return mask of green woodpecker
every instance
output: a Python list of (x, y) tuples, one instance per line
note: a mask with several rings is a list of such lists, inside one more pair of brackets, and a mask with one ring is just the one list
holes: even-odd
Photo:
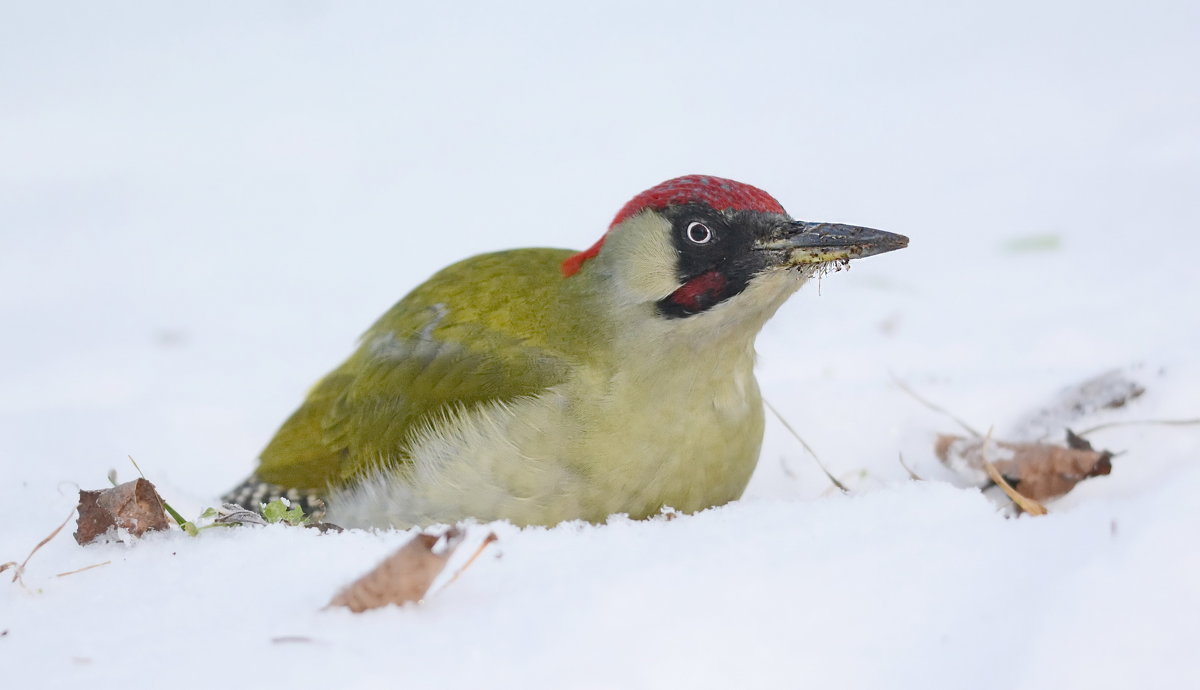
[(575, 519), (597, 522), (616, 512), (643, 519), (669, 506), (687, 513), (727, 503), (740, 497), (756, 465), (764, 430), (763, 405), (753, 371), (755, 335), (787, 298), (816, 273), (852, 259), (906, 247), (907, 237), (862, 227), (793, 220), (775, 199), (758, 188), (723, 178), (694, 175), (669, 180), (634, 197), (617, 214), (605, 235), (588, 250), (517, 249), (471, 257), (444, 269), (408, 294), (371, 326), (350, 358), (317, 383), (262, 453), (255, 473), (225, 499), (254, 509), (275, 496), (287, 496), (334, 523), (357, 527), (404, 527), (472, 518), (544, 525)]

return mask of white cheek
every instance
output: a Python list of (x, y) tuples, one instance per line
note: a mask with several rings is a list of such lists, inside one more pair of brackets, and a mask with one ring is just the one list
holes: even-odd
[(602, 259), (616, 279), (616, 289), (625, 292), (623, 301), (634, 303), (654, 302), (672, 293), (680, 284), (676, 275), (677, 253), (671, 241), (672, 226), (664, 219), (654, 213), (642, 213), (627, 220), (611, 232), (605, 244)]

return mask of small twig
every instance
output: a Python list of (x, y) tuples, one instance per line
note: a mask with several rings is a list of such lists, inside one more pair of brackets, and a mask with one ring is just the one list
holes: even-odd
[(87, 570), (111, 564), (111, 561), (104, 561), (106, 562), (97, 563), (74, 570), (56, 574), (56, 577), (63, 577), (79, 573)]
[(1159, 426), (1185, 426), (1200, 425), (1200, 419), (1179, 419), (1175, 420), (1140, 420), (1116, 421), (1100, 424), (1075, 434), (1080, 437), (1102, 430), (1112, 428), (1128, 426), (1139, 426), (1143, 425), (1150, 426), (1154, 425)]
[(906, 463), (902, 452), (898, 452), (898, 456), (899, 462), (908, 474), (911, 480), (918, 481), (923, 481), (923, 478), (921, 477), (912, 469)]
[(946, 416), (958, 424), (965, 430), (973, 436), (977, 438), (982, 436), (979, 432), (972, 427), (966, 422), (945, 409), (922, 397), (911, 388), (893, 372), (888, 372), (893, 380), (902, 390), (919, 403), (932, 410)]
[(475, 551), (467, 560), (447, 581), (438, 591), (439, 594), (455, 582), (461, 575), (482, 553), (487, 546), (499, 539), (494, 532), (490, 532), (484, 539)]
[[(23, 587), (25, 587), (22, 577), (26, 566), (35, 553), (58, 534), (68, 523), (75, 514), (75, 507), (72, 510), (60, 525), (44, 538), (33, 548), (24, 561), (20, 565), (16, 565), (14, 569), (13, 582), (18, 582)], [(5, 568), (9, 567), (9, 564), (5, 564)]]
[(831, 473), (822, 462), (819, 457), (815, 452), (804, 440), (773, 405), (764, 398), (764, 404), (793, 436), (812, 457), (818, 466), (832, 484), (844, 493), (850, 493), (850, 490)]

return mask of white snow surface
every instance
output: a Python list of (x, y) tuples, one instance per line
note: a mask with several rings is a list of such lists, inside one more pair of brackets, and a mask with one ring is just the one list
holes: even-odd
[[(360, 614), (321, 609), (333, 594), (412, 536), (402, 532), (322, 534), (282, 527), (161, 533), (131, 544), (76, 546), (67, 529), (31, 558), (21, 586), (0, 575), (0, 679), (9, 688), (125, 687), (686, 688), (1107, 688), (1200, 686), (1200, 427), (1127, 426), (1094, 433), (1094, 443), (1119, 452), (1111, 475), (1086, 481), (1039, 518), (1009, 518), (975, 489), (960, 487), (932, 455), (933, 436), (958, 427), (901, 392), (892, 375), (1001, 439), (1065, 387), (1116, 368), (1147, 388), (1126, 407), (1089, 414), (1078, 423), (1200, 417), (1200, 202), (1200, 5), (1194, 2), (1014, 2), (991, 3), (383, 3), (7, 3), (0, 10), (0, 449), (1, 561), (20, 560), (73, 509), (77, 488), (104, 488), (110, 467), (132, 479), (131, 454), (172, 504), (193, 517), (252, 469), (254, 456), (316, 378), (340, 361), (373, 318), (439, 267), (469, 254), (516, 246), (589, 246), (630, 196), (673, 175), (707, 172), (766, 188), (797, 218), (861, 224), (910, 235), (911, 245), (806, 286), (759, 337), (759, 378), (766, 395), (853, 493), (838, 495), (782, 424), (770, 419), (759, 469), (743, 501), (678, 519), (520, 530), (504, 524), (474, 526), (448, 569), (454, 570), (490, 528), (499, 540), (453, 584), (418, 604)], [(925, 481), (909, 480), (899, 454)]]

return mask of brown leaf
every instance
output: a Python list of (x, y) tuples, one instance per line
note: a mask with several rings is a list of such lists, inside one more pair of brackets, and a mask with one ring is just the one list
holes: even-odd
[[(400, 605), (421, 600), (462, 539), (462, 532), (454, 527), (439, 535), (418, 534), (372, 570), (349, 585), (332, 598), (328, 606), (344, 606), (356, 613), (390, 604)], [(445, 538), (445, 547), (435, 553), (434, 547)]]
[(935, 444), (935, 451), (940, 460), (950, 468), (981, 483), (973, 472), (987, 473), (986, 463), (990, 461), (1007, 482), (1024, 496), (1037, 501), (1045, 501), (1065, 494), (1086, 478), (1110, 474), (1112, 452), (1095, 450), (1086, 441), (1068, 431), (1067, 445), (1039, 443), (1013, 443), (982, 438), (969, 438), (951, 435), (939, 435)]
[(984, 466), (990, 478), (1008, 497), (1020, 510), (1035, 516), (1047, 515), (1048, 511), (1041, 503), (1022, 494), (1013, 487), (993, 464), (985, 460)]
[(152, 483), (142, 477), (108, 489), (93, 491), (81, 490), (78, 511), (77, 531), (73, 535), (80, 545), (96, 542), (112, 530), (119, 529), (127, 531), (131, 536), (140, 537), (146, 532), (166, 530), (171, 523), (163, 507), (162, 500)]

